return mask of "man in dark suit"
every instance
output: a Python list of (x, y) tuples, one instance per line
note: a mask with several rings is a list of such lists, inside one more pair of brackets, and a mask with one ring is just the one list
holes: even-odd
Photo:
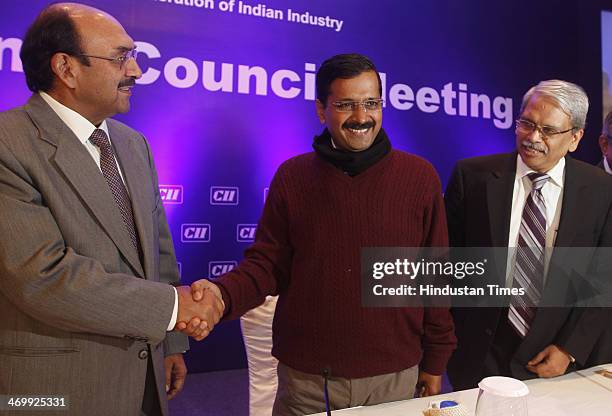
[(525, 94), (516, 124), (516, 152), (468, 159), (457, 162), (445, 194), (451, 246), (480, 247), (517, 247), (500, 268), (504, 273), (507, 287), (523, 288), (527, 294), (522, 303), (515, 296), (510, 297), (509, 307), (484, 310), (476, 308), (458, 308), (453, 311), (459, 345), (447, 368), (454, 389), (472, 388), (485, 376), (504, 375), (521, 379), (558, 376), (573, 368), (587, 366), (610, 355), (609, 346), (601, 345), (601, 339), (609, 328), (608, 310), (599, 308), (537, 307), (541, 300), (563, 279), (552, 268), (551, 257), (545, 254), (555, 247), (606, 247), (612, 245), (612, 179), (599, 169), (571, 158), (566, 153), (575, 151), (583, 135), (588, 105), (587, 96), (579, 86), (563, 81), (542, 81)]
[(612, 174), (612, 111), (607, 114), (607, 115), (604, 121), (602, 132), (599, 138), (599, 145), (603, 156), (602, 159), (597, 166), (605, 170), (608, 174)]
[[(66, 407), (49, 408), (50, 414), (73, 415), (167, 415), (166, 392), (171, 396), (181, 389), (186, 370), (181, 353), (188, 348), (186, 336), (171, 332), (177, 322), (200, 318), (204, 321), (193, 335), (201, 340), (218, 320), (224, 305), (218, 299), (206, 305), (193, 302), (189, 286), (173, 288), (170, 284), (178, 282), (178, 272), (170, 233), (158, 189), (158, 180), (149, 146), (141, 134), (107, 117), (129, 110), (131, 90), (140, 74), (133, 41), (114, 18), (99, 10), (73, 3), (51, 5), (41, 12), (25, 36), (21, 56), (29, 89), (35, 92), (26, 105), (0, 114), (0, 325), (0, 394), (15, 399), (29, 395), (39, 397), (62, 396), (65, 400), (50, 403)], [(22, 404), (12, 413), (10, 403), (8, 414), (30, 414)]]

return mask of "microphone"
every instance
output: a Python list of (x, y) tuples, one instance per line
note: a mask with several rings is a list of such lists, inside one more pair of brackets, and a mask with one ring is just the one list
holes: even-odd
[(325, 367), (322, 372), (324, 379), (324, 395), (326, 410), (327, 416), (331, 416), (331, 411), (329, 401), (328, 382), (331, 375), (331, 371), (329, 367)]

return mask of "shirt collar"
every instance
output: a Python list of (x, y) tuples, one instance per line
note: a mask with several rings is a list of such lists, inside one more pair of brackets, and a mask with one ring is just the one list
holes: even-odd
[(333, 136), (332, 138), (330, 134), (330, 139), (332, 148), (334, 149), (338, 149), (333, 139)]
[[(563, 187), (563, 182), (565, 163), (565, 158), (561, 158), (553, 168), (546, 172), (546, 173), (550, 178), (549, 182), (553, 183), (560, 187)], [(519, 153), (517, 158), (516, 177), (521, 179), (527, 175), (535, 171), (527, 166), (523, 161)]]
[(39, 94), (58, 116), (70, 129), (84, 145), (89, 139), (94, 130), (97, 128), (101, 129), (110, 137), (108, 130), (107, 124), (105, 119), (98, 128), (80, 114), (62, 104), (46, 93), (41, 91)]
[(606, 157), (604, 157), (603, 160), (603, 165), (605, 170), (608, 174), (612, 174), (612, 168), (610, 167)]

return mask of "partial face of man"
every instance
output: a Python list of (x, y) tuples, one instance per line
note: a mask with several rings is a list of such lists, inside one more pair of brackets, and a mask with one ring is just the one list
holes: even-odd
[[(374, 71), (366, 71), (353, 78), (347, 79), (335, 79), (330, 86), (330, 93), (325, 105), (317, 100), (317, 113), (321, 122), (326, 125), (336, 145), (343, 149), (356, 152), (369, 149), (380, 130), (382, 121), (382, 112), (380, 107), (374, 110), (366, 110), (363, 103), (369, 100), (380, 100), (378, 77)], [(344, 112), (339, 110), (338, 103), (358, 102), (363, 104), (357, 106), (353, 111)]]
[[(517, 126), (516, 131), (517, 150), (525, 164), (535, 171), (540, 172), (546, 172), (555, 166), (559, 160), (569, 152), (575, 151), (584, 131), (580, 129), (571, 131), (572, 126), (570, 116), (561, 110), (559, 106), (551, 99), (534, 93), (519, 118), (539, 126), (540, 130), (536, 129), (530, 132)], [(542, 135), (541, 128), (545, 131), (553, 131), (560, 132), (568, 130), (567, 132), (559, 134), (551, 134), (545, 137)]]
[[(102, 120), (115, 114), (129, 112), (131, 91), (136, 79), (141, 78), (142, 72), (133, 58), (122, 63), (99, 58), (89, 57), (90, 66), (79, 64), (80, 68), (75, 95), (81, 113), (95, 124), (99, 124)], [(80, 15), (73, 16), (77, 30), (81, 38), (81, 47), (84, 55), (112, 58), (116, 58), (124, 56), (134, 48), (134, 43), (119, 23), (111, 17), (102, 13), (85, 13)]]
[(599, 139), (599, 143), (601, 151), (602, 151), (603, 157), (607, 159), (608, 165), (612, 167), (612, 137), (605, 135), (602, 134)]

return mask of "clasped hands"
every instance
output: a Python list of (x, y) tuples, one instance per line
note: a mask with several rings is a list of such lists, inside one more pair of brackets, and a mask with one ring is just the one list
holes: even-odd
[(178, 307), (177, 322), (174, 329), (194, 338), (195, 340), (200, 341), (207, 337), (222, 317), (225, 309), (225, 305), (222, 299), (221, 293), (217, 285), (205, 279), (201, 279), (193, 283), (191, 287), (187, 286), (182, 286), (176, 287), (178, 298)]

